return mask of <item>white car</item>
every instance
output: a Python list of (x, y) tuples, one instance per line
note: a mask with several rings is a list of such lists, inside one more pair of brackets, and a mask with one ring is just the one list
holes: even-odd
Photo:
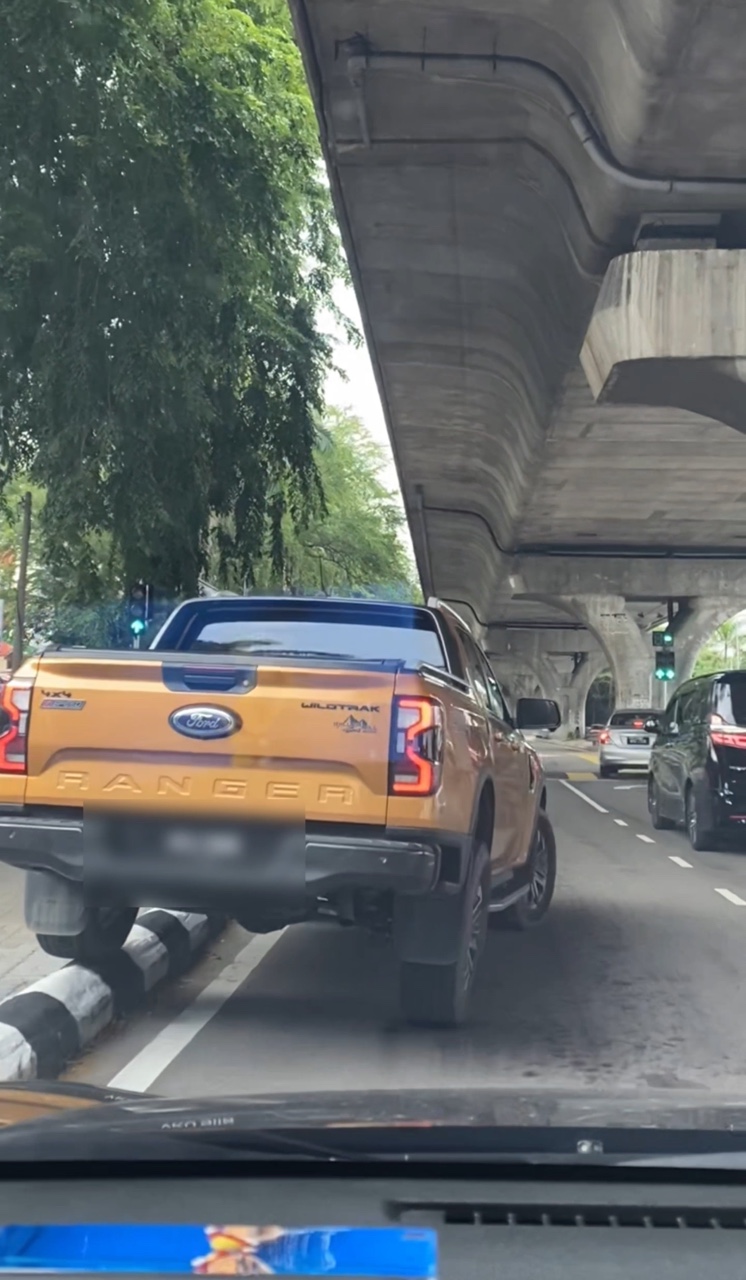
[(652, 747), (657, 735), (660, 712), (654, 710), (633, 708), (629, 710), (618, 710), (613, 713), (606, 726), (598, 736), (599, 752), (599, 777), (604, 778), (614, 776), (621, 768), (633, 768), (648, 769)]

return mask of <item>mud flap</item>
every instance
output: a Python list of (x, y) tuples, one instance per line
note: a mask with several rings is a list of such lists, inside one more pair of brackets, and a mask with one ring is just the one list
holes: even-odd
[(33, 870), (26, 873), (24, 912), (26, 926), (34, 933), (61, 936), (77, 936), (83, 931), (86, 920), (86, 913), (82, 886), (46, 871)]
[(427, 896), (412, 897), (400, 896), (395, 900), (393, 940), (395, 950), (399, 961), (439, 965), (456, 963), (459, 955), (464, 915), (464, 902), (469, 878), (466, 885), (451, 892), (444, 889)]

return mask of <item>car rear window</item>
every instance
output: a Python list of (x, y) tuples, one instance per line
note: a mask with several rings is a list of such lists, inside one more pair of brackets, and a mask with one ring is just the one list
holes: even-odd
[(441, 669), (447, 669), (439, 633), (432, 615), (423, 610), (360, 604), (338, 606), (316, 601), (283, 601), (255, 603), (249, 600), (217, 602), (213, 600), (186, 606), (167, 626), (154, 647), (194, 653), (256, 657), (286, 656), (327, 657), (361, 661), (402, 661), (410, 668), (425, 663)]
[(714, 701), (713, 710), (720, 715), (726, 723), (746, 726), (746, 671), (742, 674), (733, 674), (716, 681), (714, 689)]
[(646, 720), (659, 714), (651, 710), (634, 710), (630, 711), (625, 711), (615, 712), (612, 716), (609, 722), (609, 727), (633, 727), (640, 728), (644, 727)]

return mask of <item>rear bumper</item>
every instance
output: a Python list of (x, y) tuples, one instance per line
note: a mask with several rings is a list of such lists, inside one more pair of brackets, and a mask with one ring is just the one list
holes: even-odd
[[(420, 895), (433, 891), (439, 881), (444, 850), (458, 854), (457, 866), (469, 845), (468, 838), (450, 833), (361, 829), (365, 834), (358, 834), (353, 826), (315, 828), (300, 832), (279, 850), (276, 860), (258, 836), (252, 849), (253, 832), (248, 827), (246, 850), (229, 864), (215, 860), (208, 851), (198, 864), (169, 862), (165, 876), (159, 875), (158, 855), (139, 848), (131, 858), (96, 857), (93, 877), (90, 854), (86, 857), (85, 820), (0, 815), (0, 862), (25, 870), (47, 871), (83, 886), (95, 882), (97, 892), (110, 887), (115, 894), (124, 887), (130, 904), (192, 908), (206, 904), (205, 892), (214, 908), (236, 906), (235, 897), (270, 896), (278, 907), (286, 895), (311, 901), (347, 891), (364, 890)], [(142, 899), (138, 901), (140, 880), (143, 886)]]
[(604, 745), (599, 748), (599, 764), (604, 765), (613, 765), (621, 767), (648, 769), (650, 762), (652, 748), (638, 748), (610, 745)]

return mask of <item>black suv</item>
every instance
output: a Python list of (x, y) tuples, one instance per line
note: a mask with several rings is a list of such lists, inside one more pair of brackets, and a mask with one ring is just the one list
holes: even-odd
[(684, 825), (695, 850), (714, 849), (728, 832), (746, 831), (746, 671), (726, 671), (689, 680), (679, 688), (660, 719), (658, 733), (651, 755), (648, 788), (648, 805), (653, 828), (661, 829)]

